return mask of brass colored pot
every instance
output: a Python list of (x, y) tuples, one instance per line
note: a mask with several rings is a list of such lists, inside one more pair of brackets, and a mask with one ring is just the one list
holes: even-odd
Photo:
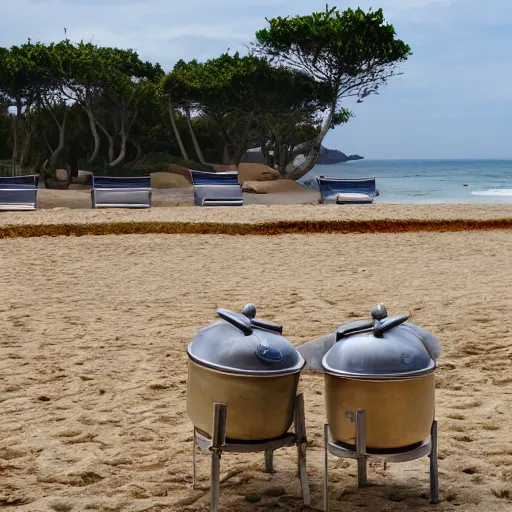
[(327, 418), (333, 440), (351, 445), (356, 445), (356, 413), (358, 409), (366, 409), (366, 445), (369, 450), (404, 448), (421, 442), (428, 438), (435, 411), (435, 374), (431, 373), (418, 377), (395, 380), (369, 380), (353, 379), (332, 375), (326, 373), (325, 378)]
[(292, 424), (295, 401), (300, 371), (283, 375), (255, 375), (226, 373), (197, 363), (189, 358), (188, 363), (187, 408), (189, 417), (196, 428), (211, 437), (212, 433), (212, 414), (214, 402), (227, 404), (227, 438), (245, 441), (267, 440), (278, 437), (286, 433)]

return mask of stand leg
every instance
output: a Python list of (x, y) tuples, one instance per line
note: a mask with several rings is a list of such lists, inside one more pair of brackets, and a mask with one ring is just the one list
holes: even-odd
[(324, 512), (329, 512), (329, 505), (328, 482), (328, 456), (329, 450), (328, 452), (329, 434), (329, 427), (327, 423), (324, 426), (324, 478), (323, 495), (324, 493), (323, 500), (323, 508)]
[(210, 509), (211, 512), (217, 512), (218, 508), (220, 491), (220, 460), (223, 447), (225, 443), (227, 414), (227, 406), (224, 404), (214, 403), (213, 422), (213, 428), (212, 443), (210, 447), (212, 454), (211, 464), (210, 485), (211, 502)]
[(196, 487), (196, 453), (197, 449), (196, 442), (196, 430), (194, 426), (193, 433), (193, 455), (192, 476), (192, 484), (194, 490)]
[(438, 493), (439, 495), (438, 476), (438, 450), (437, 427), (437, 422), (435, 419), (432, 424), (431, 431), (431, 451), (429, 456), (430, 460), (430, 504), (437, 504), (439, 500)]
[(265, 473), (269, 473), (270, 474), (274, 473), (273, 462), (273, 450), (269, 450), (265, 451)]
[(367, 485), (367, 466), (366, 443), (366, 431), (365, 410), (357, 410), (356, 421), (356, 448), (358, 457), (357, 460), (358, 487), (363, 487)]
[(311, 503), (311, 498), (306, 463), (306, 445), (307, 441), (306, 434), (305, 418), (304, 403), (304, 399), (302, 393), (296, 397), (294, 416), (294, 425), (298, 454), (298, 463), (299, 475), (304, 505), (309, 506)]

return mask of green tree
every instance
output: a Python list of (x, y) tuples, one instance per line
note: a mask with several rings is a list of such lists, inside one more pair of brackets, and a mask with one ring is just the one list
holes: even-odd
[[(203, 114), (216, 125), (224, 143), (225, 163), (232, 163), (238, 165), (251, 140), (262, 137), (262, 126), (270, 127), (278, 116), (287, 116), (289, 124), (292, 119), (297, 123), (308, 121), (318, 109), (324, 108), (331, 95), (330, 87), (317, 83), (305, 74), (283, 67), (272, 67), (267, 60), (253, 55), (241, 56), (237, 53), (232, 56), (226, 53), (217, 58), (208, 60), (204, 63), (179, 61), (164, 81), (164, 88), (174, 99), (177, 105), (184, 107), (188, 123), (191, 129), (189, 112), (191, 108)], [(199, 158), (198, 144), (194, 140), (194, 131), (190, 130), (192, 140)]]
[(33, 45), (29, 42), (20, 46), (13, 46), (9, 49), (0, 48), (0, 99), (7, 108), (13, 108), (15, 112), (12, 124), (12, 156), (14, 167), (13, 171), (26, 164), (32, 139), (36, 129), (35, 114), (40, 105), (41, 92), (43, 84), (40, 69), (37, 65), (36, 55), (41, 52), (39, 47)]
[(170, 73), (166, 75), (162, 83), (162, 87), (168, 93), (168, 108), (172, 129), (183, 159), (188, 160), (188, 155), (179, 130), (176, 123), (176, 117), (175, 106), (184, 108), (187, 120), (187, 124), (197, 157), (201, 163), (205, 163), (203, 154), (193, 129), (190, 114), (194, 99), (198, 97), (197, 86), (200, 90), (200, 84), (196, 84), (193, 79), (195, 73), (199, 72), (199, 65), (195, 59), (189, 63), (179, 60)]
[[(329, 85), (316, 81), (304, 72), (281, 66), (273, 69), (267, 76), (267, 81), (262, 84), (266, 92), (266, 99), (263, 110), (258, 117), (258, 122), (261, 127), (261, 147), (268, 165), (278, 170), (283, 177), (287, 177), (290, 166), (298, 155), (309, 151), (309, 147), (314, 143), (321, 129), (322, 119), (322, 113), (329, 105), (332, 96), (332, 92)], [(341, 108), (340, 113), (345, 114), (336, 118), (336, 123), (346, 122), (352, 113)]]
[(58, 49), (66, 60), (61, 92), (66, 98), (80, 106), (86, 114), (91, 134), (93, 138), (93, 149), (89, 159), (90, 164), (97, 159), (100, 149), (100, 136), (98, 132), (94, 109), (95, 104), (103, 92), (103, 86), (105, 82), (105, 75), (109, 76), (110, 64), (108, 57), (109, 52), (90, 43), (81, 42), (75, 45), (67, 39), (57, 44)]
[[(122, 164), (126, 158), (127, 144), (131, 129), (137, 117), (139, 110), (139, 105), (146, 95), (155, 93), (155, 89), (163, 77), (163, 71), (160, 65), (142, 61), (134, 50), (122, 50), (115, 48), (102, 48), (105, 59), (108, 63), (107, 72), (102, 74), (100, 84), (103, 90), (100, 107), (104, 120), (100, 121), (98, 116), (95, 117), (96, 123), (107, 138), (109, 149), (109, 166), (113, 167)], [(119, 140), (119, 148), (117, 158), (114, 154), (115, 146), (115, 135)]]
[(371, 94), (375, 94), (390, 78), (398, 73), (397, 65), (406, 60), (411, 53), (409, 46), (397, 38), (393, 25), (386, 23), (382, 9), (366, 12), (361, 9), (348, 9), (342, 12), (327, 6), (325, 11), (304, 16), (280, 17), (268, 20), (268, 27), (256, 32), (255, 50), (257, 54), (269, 57), (272, 62), (277, 62), (306, 73), (317, 81), (330, 87), (332, 96), (319, 132), (306, 158), (301, 164), (294, 166), (292, 161), (287, 170), (287, 175), (297, 180), (309, 171), (315, 164), (323, 139), (331, 127), (346, 119), (346, 111), (339, 109), (343, 99), (354, 95), (360, 101)]

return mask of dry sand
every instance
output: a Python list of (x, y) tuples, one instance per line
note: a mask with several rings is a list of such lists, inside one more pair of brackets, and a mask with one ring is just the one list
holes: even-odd
[[(258, 189), (266, 188), (265, 193), (244, 193), (244, 204), (297, 204), (318, 203), (318, 192), (305, 188), (293, 182), (280, 180), (269, 182), (259, 182)], [(153, 177), (152, 207), (157, 208), (163, 207), (194, 206), (193, 188), (183, 176), (171, 173), (153, 173)], [(72, 185), (70, 189), (64, 190), (42, 188), (38, 190), (37, 199), (37, 209), (45, 209), (63, 208), (72, 209), (91, 209), (91, 196), (90, 187), (79, 185)], [(163, 181), (168, 186), (170, 182), (174, 185), (170, 188), (158, 188)], [(162, 180), (161, 175), (166, 175)]]
[[(186, 414), (186, 344), (200, 327), (215, 320), (215, 307), (238, 308), (253, 300), (261, 317), (285, 323), (285, 333), (296, 345), (328, 332), (344, 321), (367, 315), (370, 304), (385, 301), (391, 315), (410, 311), (412, 321), (438, 335), (444, 348), (437, 374), (437, 417), (439, 421), (440, 504), (433, 509), (428, 503), (428, 459), (385, 467), (377, 462), (369, 467), (370, 488), (357, 490), (354, 462), (332, 460), (330, 486), (333, 511), (511, 511), (512, 505), (512, 334), (510, 323), (512, 296), (512, 237), (510, 231), (489, 232), (249, 237), (178, 235), (19, 239), (1, 240), (2, 284), (0, 291), (0, 509), (28, 512), (78, 512), (90, 510), (116, 512), (209, 511), (208, 456), (199, 456), (200, 490), (191, 490), (191, 427)], [(274, 476), (263, 474), (263, 456), (225, 454), (222, 459), (221, 511), (302, 510), (293, 449), (276, 451)], [(322, 508), (322, 430), (325, 419), (322, 376), (305, 372), (301, 386), (305, 394), (309, 444), (308, 467), (314, 507)], [(236, 211), (252, 216), (250, 208)]]
[[(512, 218), (512, 205), (457, 205), (453, 204), (435, 205), (403, 205), (383, 204), (361, 205), (310, 205), (288, 204), (273, 205), (263, 204), (254, 204), (241, 207), (213, 207), (209, 208), (191, 207), (174, 208), (166, 207), (141, 210), (125, 209), (98, 209), (84, 208), (72, 209), (62, 206), (55, 208), (24, 212), (0, 212), (0, 225), (21, 224), (50, 224), (100, 222), (127, 222), (131, 221), (146, 222), (154, 221), (163, 222), (211, 222), (234, 223), (259, 223), (283, 220), (295, 221), (364, 220), (394, 219), (439, 220), (471, 219), (482, 220)], [(294, 194), (283, 193), (282, 195), (293, 199)], [(263, 198), (281, 195), (272, 194), (268, 196), (256, 195)]]

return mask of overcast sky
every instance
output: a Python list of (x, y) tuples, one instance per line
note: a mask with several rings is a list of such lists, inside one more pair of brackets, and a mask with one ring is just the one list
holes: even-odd
[[(358, 153), (368, 158), (512, 158), (512, 0), (362, 0), (358, 2), (338, 2), (338, 7), (382, 7), (388, 21), (394, 24), (399, 37), (411, 45), (414, 54), (403, 67), (404, 74), (391, 80), (380, 95), (367, 98), (363, 104), (353, 105), (355, 116), (348, 124), (329, 133), (325, 145), (350, 153)], [(165, 69), (170, 69), (179, 58), (201, 60), (216, 56), (228, 49), (244, 51), (244, 45), (253, 40), (255, 31), (265, 26), (265, 17), (305, 14), (326, 8), (323, 0), (1, 0), (3, 21), (0, 33), (0, 47), (21, 44), (27, 40), (49, 42), (64, 39), (64, 26), (70, 40), (137, 49), (142, 58), (160, 62)]]

